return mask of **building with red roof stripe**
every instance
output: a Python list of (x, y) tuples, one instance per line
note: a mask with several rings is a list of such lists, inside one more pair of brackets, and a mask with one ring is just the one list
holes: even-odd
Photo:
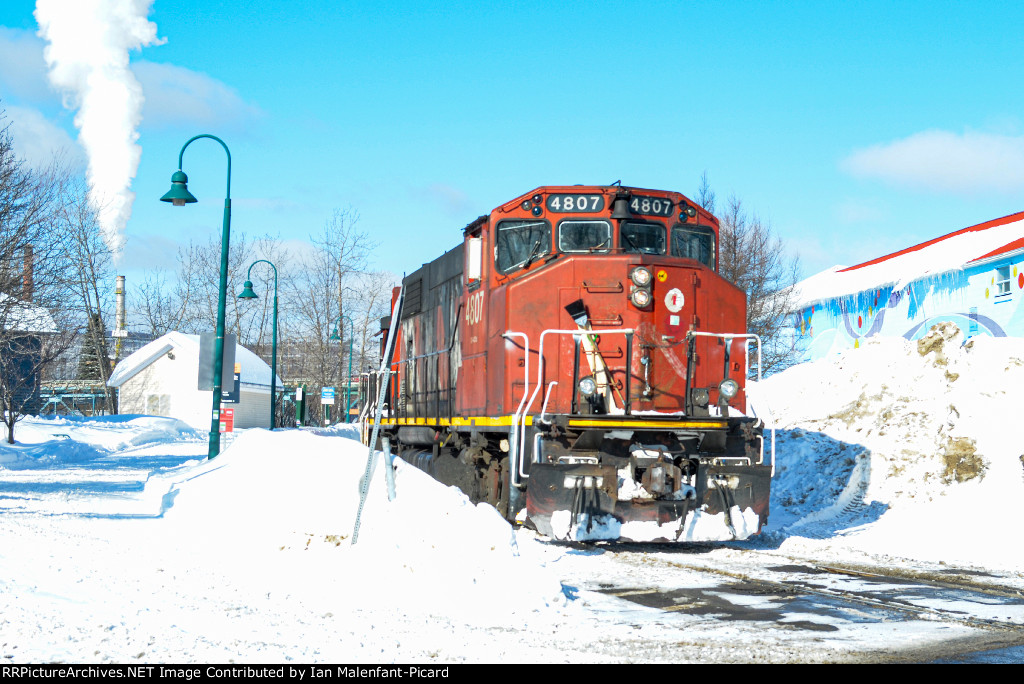
[(939, 237), (850, 267), (837, 266), (809, 278), (796, 285), (795, 327), (805, 359), (812, 360), (860, 346), (866, 339), (876, 336), (899, 336), (912, 340), (923, 336), (936, 324), (949, 320), (961, 328), (966, 339), (978, 335), (1024, 337), (1024, 225), (1024, 211), (947, 233)]

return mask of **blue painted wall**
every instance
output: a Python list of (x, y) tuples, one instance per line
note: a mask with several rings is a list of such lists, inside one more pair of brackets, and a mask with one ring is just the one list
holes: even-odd
[(1024, 337), (1024, 255), (1014, 253), (1000, 259), (916, 280), (902, 288), (882, 287), (816, 303), (798, 312), (795, 323), (804, 360), (814, 360), (833, 355), (847, 349), (859, 347), (863, 341), (874, 336), (901, 336), (911, 340), (924, 336), (934, 324), (950, 320), (959, 326), (967, 338), (979, 335)]

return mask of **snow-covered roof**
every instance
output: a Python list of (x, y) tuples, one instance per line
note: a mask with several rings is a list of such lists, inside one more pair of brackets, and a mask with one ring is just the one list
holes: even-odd
[[(162, 356), (173, 349), (191, 348), (198, 354), (200, 336), (172, 331), (144, 346), (118, 363), (107, 382), (109, 386), (118, 387), (139, 373)], [(269, 387), (271, 378), (271, 367), (257, 355), (238, 343), (235, 353), (235, 362), (241, 365), (241, 385)], [(284, 386), (278, 375), (276, 382), (279, 387)]]
[(16, 299), (0, 292), (0, 311), (5, 312), (4, 320), (0, 322), (5, 329), (23, 332), (52, 333), (58, 332), (55, 323), (47, 310), (31, 303)]
[(810, 304), (887, 286), (899, 289), (912, 282), (930, 276), (965, 268), (973, 264), (1024, 249), (1024, 211), (966, 228), (851, 267), (836, 266), (807, 278), (795, 286), (796, 308), (804, 308)]

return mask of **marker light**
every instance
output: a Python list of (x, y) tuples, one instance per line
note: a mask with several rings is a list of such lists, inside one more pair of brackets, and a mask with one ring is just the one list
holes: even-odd
[(597, 384), (594, 378), (587, 376), (579, 380), (579, 391), (586, 397), (591, 397), (597, 392)]

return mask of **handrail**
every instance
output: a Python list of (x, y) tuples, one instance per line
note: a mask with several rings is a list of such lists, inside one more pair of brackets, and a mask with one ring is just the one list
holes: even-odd
[[(537, 385), (531, 397), (526, 409), (526, 413), (528, 413), (534, 402), (543, 384), (543, 375), (545, 362), (544, 357), (544, 337), (550, 334), (563, 335), (569, 335), (598, 334), (602, 335), (611, 334), (632, 334), (636, 331), (632, 328), (618, 329), (605, 329), (593, 331), (585, 331), (578, 328), (569, 330), (561, 329), (549, 329), (545, 330), (541, 333), (539, 346), (539, 359), (537, 375)], [(626, 371), (627, 374), (631, 372), (631, 368), (627, 366)]]
[[(749, 375), (749, 342), (754, 339), (757, 344), (757, 381), (762, 382), (762, 362), (761, 353), (762, 341), (759, 335), (750, 333), (744, 334), (726, 334), (692, 331), (687, 331), (687, 337), (707, 337), (723, 339), (725, 344), (731, 345), (733, 339), (744, 339), (745, 362), (744, 379)], [(775, 428), (771, 427), (771, 456), (772, 476), (774, 476), (775, 468)], [(745, 413), (750, 412), (751, 408), (749, 394), (745, 392), (746, 404)], [(764, 451), (764, 441), (762, 437), (761, 444), (761, 463), (763, 463)], [(764, 421), (758, 417), (763, 427)]]
[(516, 487), (521, 484), (521, 480), (517, 482), (517, 475), (521, 478), (528, 478), (527, 473), (518, 471), (522, 466), (525, 454), (525, 406), (529, 391), (529, 360), (530, 348), (528, 334), (516, 331), (507, 331), (501, 336), (507, 339), (518, 337), (523, 338), (525, 354), (524, 371), (524, 383), (523, 396), (513, 417), (512, 432), (512, 442), (509, 452), (512, 460), (510, 464), (511, 484)]

